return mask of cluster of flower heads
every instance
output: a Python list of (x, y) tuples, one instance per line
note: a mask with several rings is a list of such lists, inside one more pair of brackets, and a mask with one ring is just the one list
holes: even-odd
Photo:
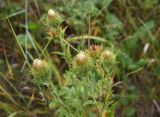
[[(63, 94), (64, 100), (66, 100), (66, 102), (72, 101), (76, 99), (79, 101), (79, 105), (81, 105), (81, 101), (83, 104), (83, 100), (81, 100), (82, 96), (84, 95), (92, 99), (92, 96), (96, 99), (99, 99), (100, 96), (103, 99), (99, 101), (105, 101), (107, 97), (107, 98), (111, 97), (112, 91), (111, 92), (112, 84), (112, 80), (109, 79), (112, 77), (116, 61), (116, 56), (114, 52), (110, 49), (105, 49), (100, 45), (92, 45), (89, 47), (90, 48), (83, 51), (78, 52), (76, 56), (72, 56), (72, 54), (70, 51), (71, 59), (70, 61), (66, 61), (71, 65), (69, 69), (64, 76), (68, 82), (69, 87), (60, 89), (60, 90), (64, 90), (69, 93), (64, 94), (62, 92), (61, 96)], [(31, 73), (33, 77), (33, 80), (36, 84), (41, 85), (49, 85), (49, 83), (53, 83), (51, 79), (55, 77), (55, 71), (54, 67), (51, 62), (49, 62), (46, 60), (39, 59), (35, 59), (32, 64)], [(63, 30), (60, 25), (62, 22), (62, 20), (58, 13), (51, 9), (48, 10), (47, 24), (49, 25), (49, 29), (48, 34), (50, 38), (57, 38), (56, 42), (57, 41), (60, 41), (61, 33), (61, 31), (63, 35)], [(75, 94), (74, 88), (71, 86), (75, 86), (75, 81), (76, 81), (76, 85), (78, 93)], [(64, 42), (58, 44), (65, 44), (61, 46), (64, 48), (62, 50), (68, 49)], [(108, 111), (103, 111), (102, 116), (102, 117), (106, 117), (105, 116)], [(68, 105), (74, 108), (78, 108), (70, 103), (66, 105)], [(69, 97), (73, 97), (76, 98), (72, 100), (73, 99), (67, 98)], [(91, 94), (88, 90), (92, 90), (92, 95)], [(78, 96), (74, 97), (74, 96), (78, 94), (81, 94)], [(70, 79), (73, 79), (76, 78), (76, 80), (72, 80)], [(103, 96), (106, 95), (106, 91), (108, 96)], [(108, 106), (106, 103), (106, 107), (108, 108)], [(67, 85), (63, 86), (66, 87)], [(79, 109), (76, 110), (80, 111)]]
[[(83, 69), (86, 72), (91, 70), (91, 69), (96, 67), (97, 70), (101, 75), (104, 71), (102, 67), (102, 63), (104, 67), (107, 62), (107, 65), (108, 69), (106, 70), (110, 69), (110, 65), (111, 67), (115, 62), (115, 55), (112, 51), (105, 49), (107, 50), (102, 50), (102, 47), (96, 45), (94, 48), (97, 47), (95, 48), (97, 49), (93, 49), (93, 47), (91, 47), (90, 50), (82, 51), (81, 51), (74, 57), (73, 58), (72, 65), (73, 63), (73, 68), (76, 68), (76, 71), (81, 72), (83, 72)], [(47, 61), (39, 59), (35, 59), (33, 62), (32, 69), (32, 73), (35, 82), (39, 82), (44, 83), (42, 82), (47, 82), (47, 79), (51, 77), (53, 73), (53, 67), (50, 62), (49, 64)]]
[[(85, 51), (81, 51), (75, 56), (75, 60), (78, 66), (79, 65), (83, 65), (87, 63), (90, 57), (94, 57), (93, 58), (97, 56), (98, 55), (101, 60), (108, 61), (115, 61), (115, 57), (116, 57), (114, 53), (112, 51), (108, 50), (107, 49), (102, 51), (102, 46), (101, 46), (95, 45), (97, 46), (92, 46), (90, 50), (88, 51), (89, 50)], [(34, 59), (33, 62), (33, 68), (38, 71), (44, 70), (45, 69), (49, 67), (49, 64), (44, 60), (38, 59)], [(92, 48), (95, 47), (97, 48), (93, 50)]]
[[(95, 66), (96, 64), (97, 69), (101, 69), (106, 65), (104, 64), (106, 64), (108, 68), (115, 63), (115, 60), (116, 56), (111, 50), (107, 49), (102, 49), (104, 48), (100, 45), (91, 45), (88, 50), (82, 51), (80, 51), (74, 58), (73, 56), (73, 61), (70, 62), (74, 65), (72, 66), (83, 66), (83, 68), (79, 68), (82, 69), (84, 68), (84, 70), (90, 69), (90, 68)], [(38, 79), (43, 79), (43, 80), (46, 79), (42, 77), (52, 77), (50, 75), (52, 74), (51, 65), (47, 62), (45, 60), (35, 59), (33, 62), (32, 74), (35, 74), (32, 76), (37, 77), (35, 76), (41, 77)], [(61, 34), (56, 32), (62, 32), (61, 28), (60, 23), (61, 25), (62, 20), (58, 13), (51, 9), (49, 9), (48, 12), (47, 22), (50, 27), (49, 28), (49, 33), (48, 31), (49, 36), (53, 37), (54, 35), (54, 38), (56, 34), (57, 35)], [(47, 76), (46, 74), (49, 73), (49, 75)], [(109, 62), (111, 65), (108, 65)], [(46, 76), (44, 76), (45, 73)], [(42, 80), (40, 81), (44, 82)], [(104, 67), (103, 69), (105, 69)], [(100, 71), (102, 70), (98, 70)], [(109, 71), (111, 71), (110, 69)]]
[(76, 61), (78, 65), (81, 65), (86, 63), (86, 62), (89, 58), (90, 57), (95, 58), (99, 58), (104, 61), (109, 61), (107, 62), (111, 61), (114, 62), (116, 57), (114, 53), (110, 50), (106, 49), (104, 50), (103, 51), (102, 46), (98, 45), (94, 45), (90, 46), (90, 49), (86, 51), (80, 51), (76, 56)]
[(80, 72), (77, 74), (81, 74), (81, 72), (86, 73), (85, 75), (88, 73), (86, 72), (91, 72), (95, 73), (95, 72), (101, 76), (99, 77), (112, 77), (112, 75), (116, 62), (116, 57), (115, 52), (114, 54), (111, 50), (107, 49), (103, 49), (101, 45), (92, 45), (89, 50), (81, 51), (75, 56), (73, 63), (73, 68), (74, 68), (76, 72)]

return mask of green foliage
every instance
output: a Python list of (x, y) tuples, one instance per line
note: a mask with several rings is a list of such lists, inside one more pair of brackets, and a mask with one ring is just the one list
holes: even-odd
[[(132, 51), (136, 48), (137, 44), (141, 38), (143, 40), (145, 37), (146, 39), (148, 35), (148, 31), (149, 31), (154, 28), (154, 22), (152, 21), (150, 21), (145, 23), (143, 24), (145, 25), (141, 26), (137, 29), (136, 30), (131, 36), (125, 43), (125, 47), (126, 51), (130, 51), (128, 53)], [(153, 41), (149, 38), (148, 40), (152, 42)]]
[(107, 14), (107, 18), (106, 19), (108, 23), (107, 38), (107, 39), (114, 40), (114, 37), (118, 35), (119, 34), (122, 27), (122, 21), (121, 23), (120, 19), (117, 18), (115, 14), (112, 14), (108, 12)]
[[(33, 46), (32, 46), (32, 43), (30, 41), (27, 35), (24, 35), (24, 34), (20, 34), (17, 36), (18, 43), (21, 44), (21, 46), (25, 48), (26, 47), (26, 48), (32, 48)], [(26, 46), (27, 46), (27, 47)]]

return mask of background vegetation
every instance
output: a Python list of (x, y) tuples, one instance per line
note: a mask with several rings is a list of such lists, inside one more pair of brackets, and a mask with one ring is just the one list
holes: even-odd
[[(28, 74), (27, 64), (32, 62), (31, 55), (35, 58), (38, 57), (39, 51), (45, 47), (48, 41), (45, 37), (46, 27), (44, 26), (44, 22), (48, 9), (52, 8), (60, 13), (65, 20), (64, 25), (69, 27), (66, 32), (66, 37), (72, 37), (76, 35), (91, 35), (100, 37), (107, 40), (109, 43), (113, 44), (118, 55), (118, 71), (116, 68), (116, 75), (114, 79), (113, 93), (114, 93), (113, 98), (118, 102), (115, 117), (160, 117), (160, 39), (160, 0), (0, 0), (0, 57), (0, 116), (7, 116), (14, 117), (19, 113), (23, 113), (23, 116), (52, 116), (53, 110), (48, 109), (47, 104), (41, 100), (42, 96), (39, 94), (37, 89), (31, 79), (30, 74)], [(65, 68), (65, 63), (53, 54), (50, 52), (59, 48), (53, 44), (55, 43), (49, 43), (48, 52), (55, 63), (61, 74)], [(78, 46), (80, 48), (87, 48), (86, 44), (82, 41)], [(20, 52), (23, 48), (24, 53)]]

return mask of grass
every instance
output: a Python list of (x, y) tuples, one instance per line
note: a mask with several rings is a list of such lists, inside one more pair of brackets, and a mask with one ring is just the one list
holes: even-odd
[[(117, 101), (115, 116), (130, 117), (141, 117), (145, 116), (150, 117), (158, 117), (160, 114), (159, 86), (160, 82), (160, 52), (159, 43), (160, 22), (159, 24), (160, 16), (160, 2), (157, 0), (133, 0), (135, 1), (127, 0), (103, 0), (100, 2), (97, 0), (73, 0), (69, 1), (65, 0), (58, 0), (52, 3), (52, 1), (36, 0), (31, 1), (27, 0), (23, 1), (17, 0), (18, 1), (7, 0), (0, 16), (0, 31), (4, 33), (0, 33), (0, 112), (2, 117), (8, 116), (12, 117), (17, 116), (53, 116), (54, 112), (54, 109), (48, 109), (49, 102), (43, 101), (44, 95), (46, 99), (52, 99), (52, 95), (45, 91), (42, 93), (32, 81), (32, 78), (29, 72), (33, 58), (43, 58), (53, 62), (56, 66), (55, 70), (57, 75), (60, 79), (63, 78), (63, 72), (68, 68), (63, 58), (58, 57), (65, 54), (61, 52), (59, 45), (58, 47), (53, 41), (49, 41), (46, 38), (46, 33), (47, 29), (44, 23), (47, 12), (49, 8), (53, 8), (60, 13), (65, 21), (64, 25), (68, 26), (65, 36), (68, 47), (73, 46), (71, 50), (73, 55), (77, 54), (75, 53), (74, 48), (79, 51), (87, 49), (92, 43), (97, 44), (102, 44), (105, 48), (110, 47), (117, 53), (118, 64), (115, 72), (113, 88), (113, 100)], [(144, 49), (147, 44), (149, 44), (149, 48)]]

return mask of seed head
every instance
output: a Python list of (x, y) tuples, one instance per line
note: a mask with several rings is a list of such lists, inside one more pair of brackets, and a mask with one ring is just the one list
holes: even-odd
[(76, 59), (76, 63), (80, 65), (84, 64), (87, 60), (87, 58), (84, 52), (82, 50), (81, 52), (77, 54)]
[(49, 19), (53, 19), (56, 15), (56, 12), (54, 10), (50, 9), (48, 11), (48, 15)]

